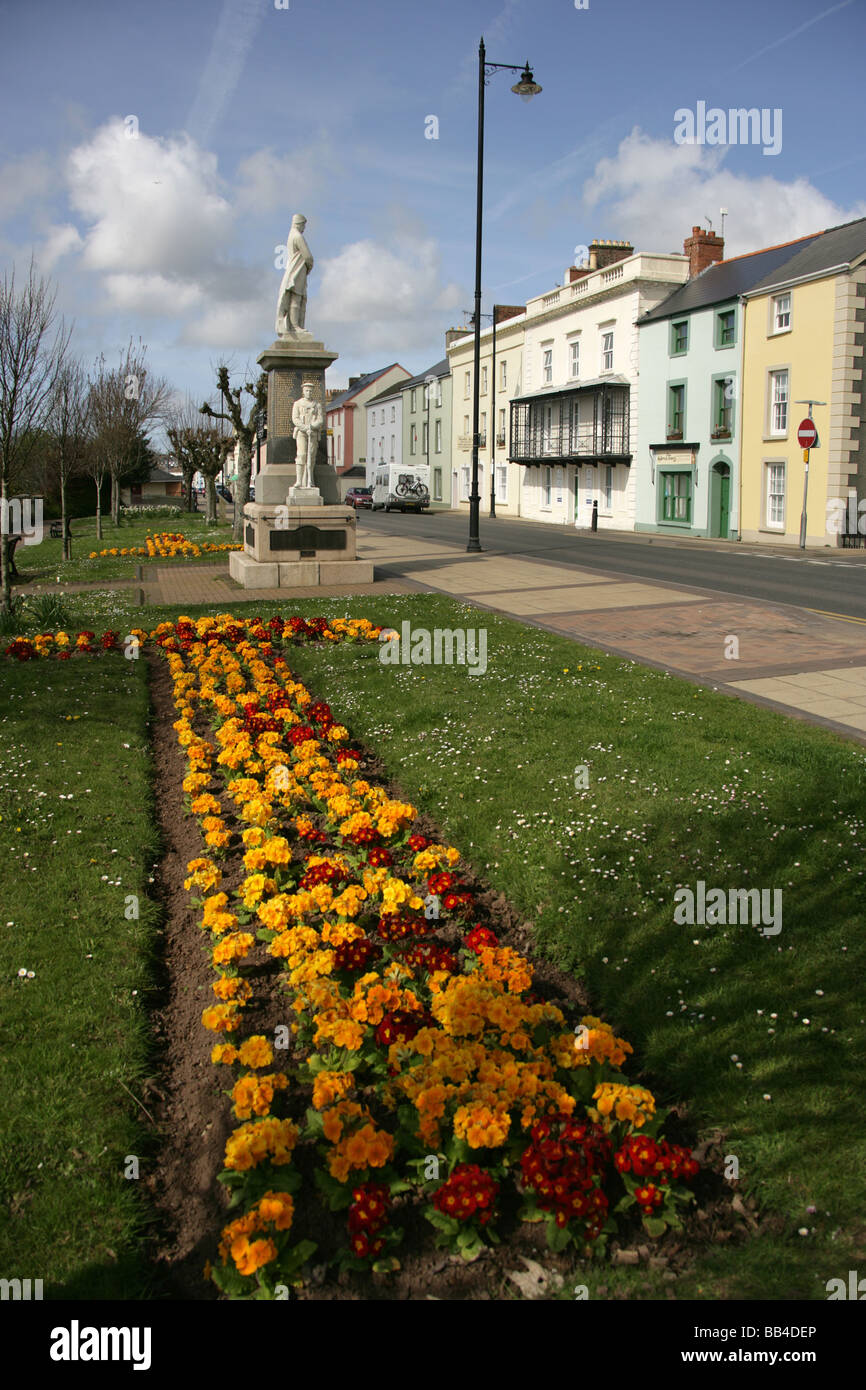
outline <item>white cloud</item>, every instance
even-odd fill
[[[729,211],[725,223],[726,256],[737,255],[788,240],[866,215],[866,204],[862,200],[846,208],[835,203],[802,177],[787,183],[771,175],[736,172],[724,168],[724,148],[674,144],[672,140],[653,138],[636,128],[621,142],[615,156],[601,159],[583,188],[583,205],[601,225],[595,235],[629,238],[638,250],[679,251],[692,226],[712,220],[715,231],[720,231],[719,208]],[[759,148],[753,150],[761,164]]]
[[[70,204],[90,225],[85,237],[83,264],[90,268],[104,271],[161,273],[195,277],[203,264],[228,242],[233,228],[233,212],[219,187],[216,157],[199,149],[191,139],[156,139],[140,131],[137,138],[128,138],[123,122],[115,119],[70,153],[67,170]]]
[[[319,336],[324,332],[343,345],[345,351],[383,350],[392,354],[426,346],[443,328],[443,313],[461,306],[467,292],[454,282],[443,283],[440,255],[435,241],[429,238],[396,243],[394,249],[369,239],[348,244],[338,255],[322,263],[321,278],[313,298],[315,268],[310,278],[307,326]]]
[[[317,139],[303,146],[278,156],[270,147],[259,150],[238,165],[237,205],[261,214],[279,209],[288,226],[287,209],[294,211],[307,209],[312,199],[317,199],[339,179],[345,176],[345,162],[326,136],[321,134]]]
[[[35,257],[41,268],[50,272],[62,257],[80,249],[83,243],[77,228],[71,224],[50,225],[45,232],[41,244],[36,250]]]

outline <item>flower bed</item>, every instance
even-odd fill
[[[182,533],[159,532],[148,536],[144,546],[132,547],[111,547],[89,552],[89,559],[124,556],[154,559],[196,558],[203,554],[224,552],[242,549],[242,543],[226,543],[192,542]]]
[[[659,1137],[663,1119],[651,1094],[620,1071],[632,1048],[597,1017],[568,1020],[562,1009],[534,993],[532,965],[479,921],[474,892],[459,874],[460,852],[415,832],[416,811],[367,777],[345,727],[293,677],[284,653],[294,640],[374,641],[380,632],[364,621],[241,620],[226,616],[161,625],[153,635],[168,657],[178,718],[174,726],[189,766],[183,786],[209,852],[190,863],[186,884],[202,911],[201,927],[211,934],[215,1002],[203,1011],[203,1025],[218,1035],[212,1061],[227,1070],[236,1128],[227,1140],[222,1180],[231,1191],[231,1212],[210,1277],[230,1295],[265,1297],[295,1278],[316,1247],[292,1234],[298,1193],[347,1216],[342,1248],[319,1253],[349,1269],[393,1270],[404,1223],[426,1216],[436,1243],[472,1259],[521,1219],[544,1222],[550,1248],[592,1252],[637,1211],[652,1237],[675,1224],[698,1166],[687,1150]],[[294,1018],[269,1035],[244,1029],[244,1011],[255,1007],[263,955],[282,967]]]

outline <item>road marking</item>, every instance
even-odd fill
[[[811,608],[805,610],[818,614],[840,620],[862,625],[866,625],[866,619],[862,618],[848,616],[825,610],[819,610]]]

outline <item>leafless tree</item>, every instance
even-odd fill
[[[108,368],[103,354],[97,361],[91,381],[90,395],[96,433],[103,443],[103,478],[106,467],[111,477],[111,512],[113,525],[119,524],[119,507],[120,477],[132,460],[146,431],[162,418],[170,403],[171,391],[166,379],[155,376],[145,364],[146,348],[139,340],[137,348],[131,339],[116,368]]]
[[[255,384],[248,382],[236,388],[231,387],[228,367],[222,363],[217,370],[217,383],[224,407],[222,411],[217,411],[206,401],[201,407],[202,414],[227,422],[231,425],[237,450],[237,476],[233,492],[234,503],[233,536],[236,541],[243,539],[243,509],[249,498],[251,474],[252,449],[256,434],[256,425],[267,404],[267,377],[265,373],[260,374]],[[243,393],[252,398],[248,413],[244,419]]]
[[[67,486],[70,478],[84,469],[91,445],[91,403],[86,370],[79,361],[68,358],[61,369],[57,381],[48,424],[50,439],[50,463],[55,477],[59,480],[64,561],[71,558],[71,539],[67,522]]]
[[[55,308],[56,290],[42,277],[37,275],[32,257],[28,276],[20,290],[15,287],[15,268],[0,281],[0,503],[3,523],[0,527],[0,577],[2,584],[0,603],[4,611],[10,611],[12,603],[8,517],[10,497],[21,475],[34,442],[43,430],[50,412],[58,377],[66,356],[71,333],[62,320],[57,325]]]
[[[167,409],[165,415],[165,431],[176,458],[182,469],[183,487],[186,509],[192,512],[192,485],[195,474],[198,470],[197,453],[195,446],[197,435],[207,427],[202,423],[200,411],[188,396],[184,402],[176,402]]]

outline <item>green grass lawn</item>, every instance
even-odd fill
[[[44,1279],[45,1297],[140,1298],[150,1286],[141,1238],[149,1217],[140,1182],[123,1177],[128,1154],[139,1157],[141,1179],[148,1175],[148,1139],[136,1101],[149,1068],[147,1003],[153,989],[153,954],[157,907],[144,896],[159,851],[152,820],[145,664],[116,657],[66,662],[1,662],[0,671],[0,848],[3,864],[0,932],[0,1276]],[[139,920],[126,917],[135,910],[127,895],[139,897]]]
[[[860,1115],[866,1077],[863,916],[866,750],[817,728],[437,595],[409,596],[236,605],[238,613],[366,616],[386,626],[486,628],[487,674],[471,676],[464,666],[383,666],[372,650],[354,646],[294,649],[294,670],[383,758],[405,795],[431,814],[482,875],[535,923],[537,949],[586,981],[595,1007],[636,1047],[630,1073],[644,1078],[664,1106],[682,1102],[698,1134],[724,1130],[724,1153],[738,1158],[741,1195],[754,1194],[766,1219],[748,1244],[698,1247],[694,1266],[674,1286],[678,1299],[825,1299],[827,1279],[843,1276],[866,1256],[866,1155]],[[676,925],[674,893],[701,880],[713,887],[781,889],[784,915],[779,936],[762,937],[753,926]],[[18,951],[3,982],[41,1028],[40,968]],[[630,1297],[664,1297],[669,1286],[644,1269],[604,1269],[589,1278]],[[105,727],[102,802],[118,816],[141,817],[128,800],[115,808],[111,791],[129,766],[114,734]],[[130,1010],[124,1064],[132,1090],[143,1054],[136,1013]],[[87,668],[75,661],[51,681],[65,692],[59,723],[76,697],[67,681]],[[129,623],[148,627],[183,610],[130,608]],[[37,688],[35,666],[12,673],[20,695]],[[120,849],[120,840],[88,817],[82,831]],[[3,914],[18,921],[31,897],[24,871],[18,907]],[[21,988],[13,978],[19,957],[38,977]],[[134,957],[117,968],[145,973],[144,961]],[[588,767],[588,788],[574,785],[578,766]],[[102,875],[107,851],[92,849]],[[89,689],[80,698],[97,709]],[[28,1189],[20,1172],[15,1191]]]
[[[130,519],[115,528],[109,519],[103,518],[103,539],[97,540],[95,518],[75,519],[72,524],[72,559],[64,563],[62,556],[62,539],[51,539],[46,521],[45,537],[39,545],[18,545],[16,553],[16,565],[21,577],[18,582],[19,592],[25,592],[30,585],[41,583],[83,583],[114,579],[134,579],[137,565],[164,563],[190,564],[212,562],[220,557],[212,555],[174,560],[150,560],[145,556],[120,556],[89,559],[90,552],[103,549],[144,546],[147,535],[162,532],[183,533],[186,538],[196,543],[208,542],[216,544],[231,543],[230,509],[221,508],[227,519],[212,527],[206,526],[203,512],[184,514],[176,518],[162,516]]]

